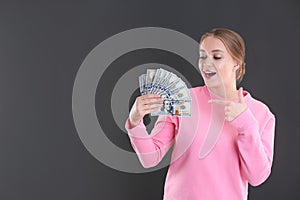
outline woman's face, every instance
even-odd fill
[[[211,88],[215,88],[215,87],[219,88],[223,86],[227,87],[232,85],[236,83],[236,70],[238,69],[237,62],[231,57],[222,41],[220,39],[213,37],[206,37],[200,45],[199,69],[206,85]]]

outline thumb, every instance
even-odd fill
[[[243,88],[241,86],[239,89],[239,99],[240,103],[245,103],[243,92]]]

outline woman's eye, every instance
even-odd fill
[[[207,56],[200,55],[199,59],[205,59],[206,57]]]
[[[223,57],[218,56],[214,56],[214,59],[217,60],[221,59]]]

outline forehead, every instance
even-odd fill
[[[226,53],[227,53],[227,50],[223,42],[219,39],[218,38],[209,36],[210,37],[205,38],[200,45],[200,51],[212,52],[216,50],[220,50]]]

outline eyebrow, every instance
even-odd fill
[[[210,52],[223,52],[223,53],[225,52],[219,49],[215,49]],[[200,52],[206,52],[202,49],[200,49]]]

